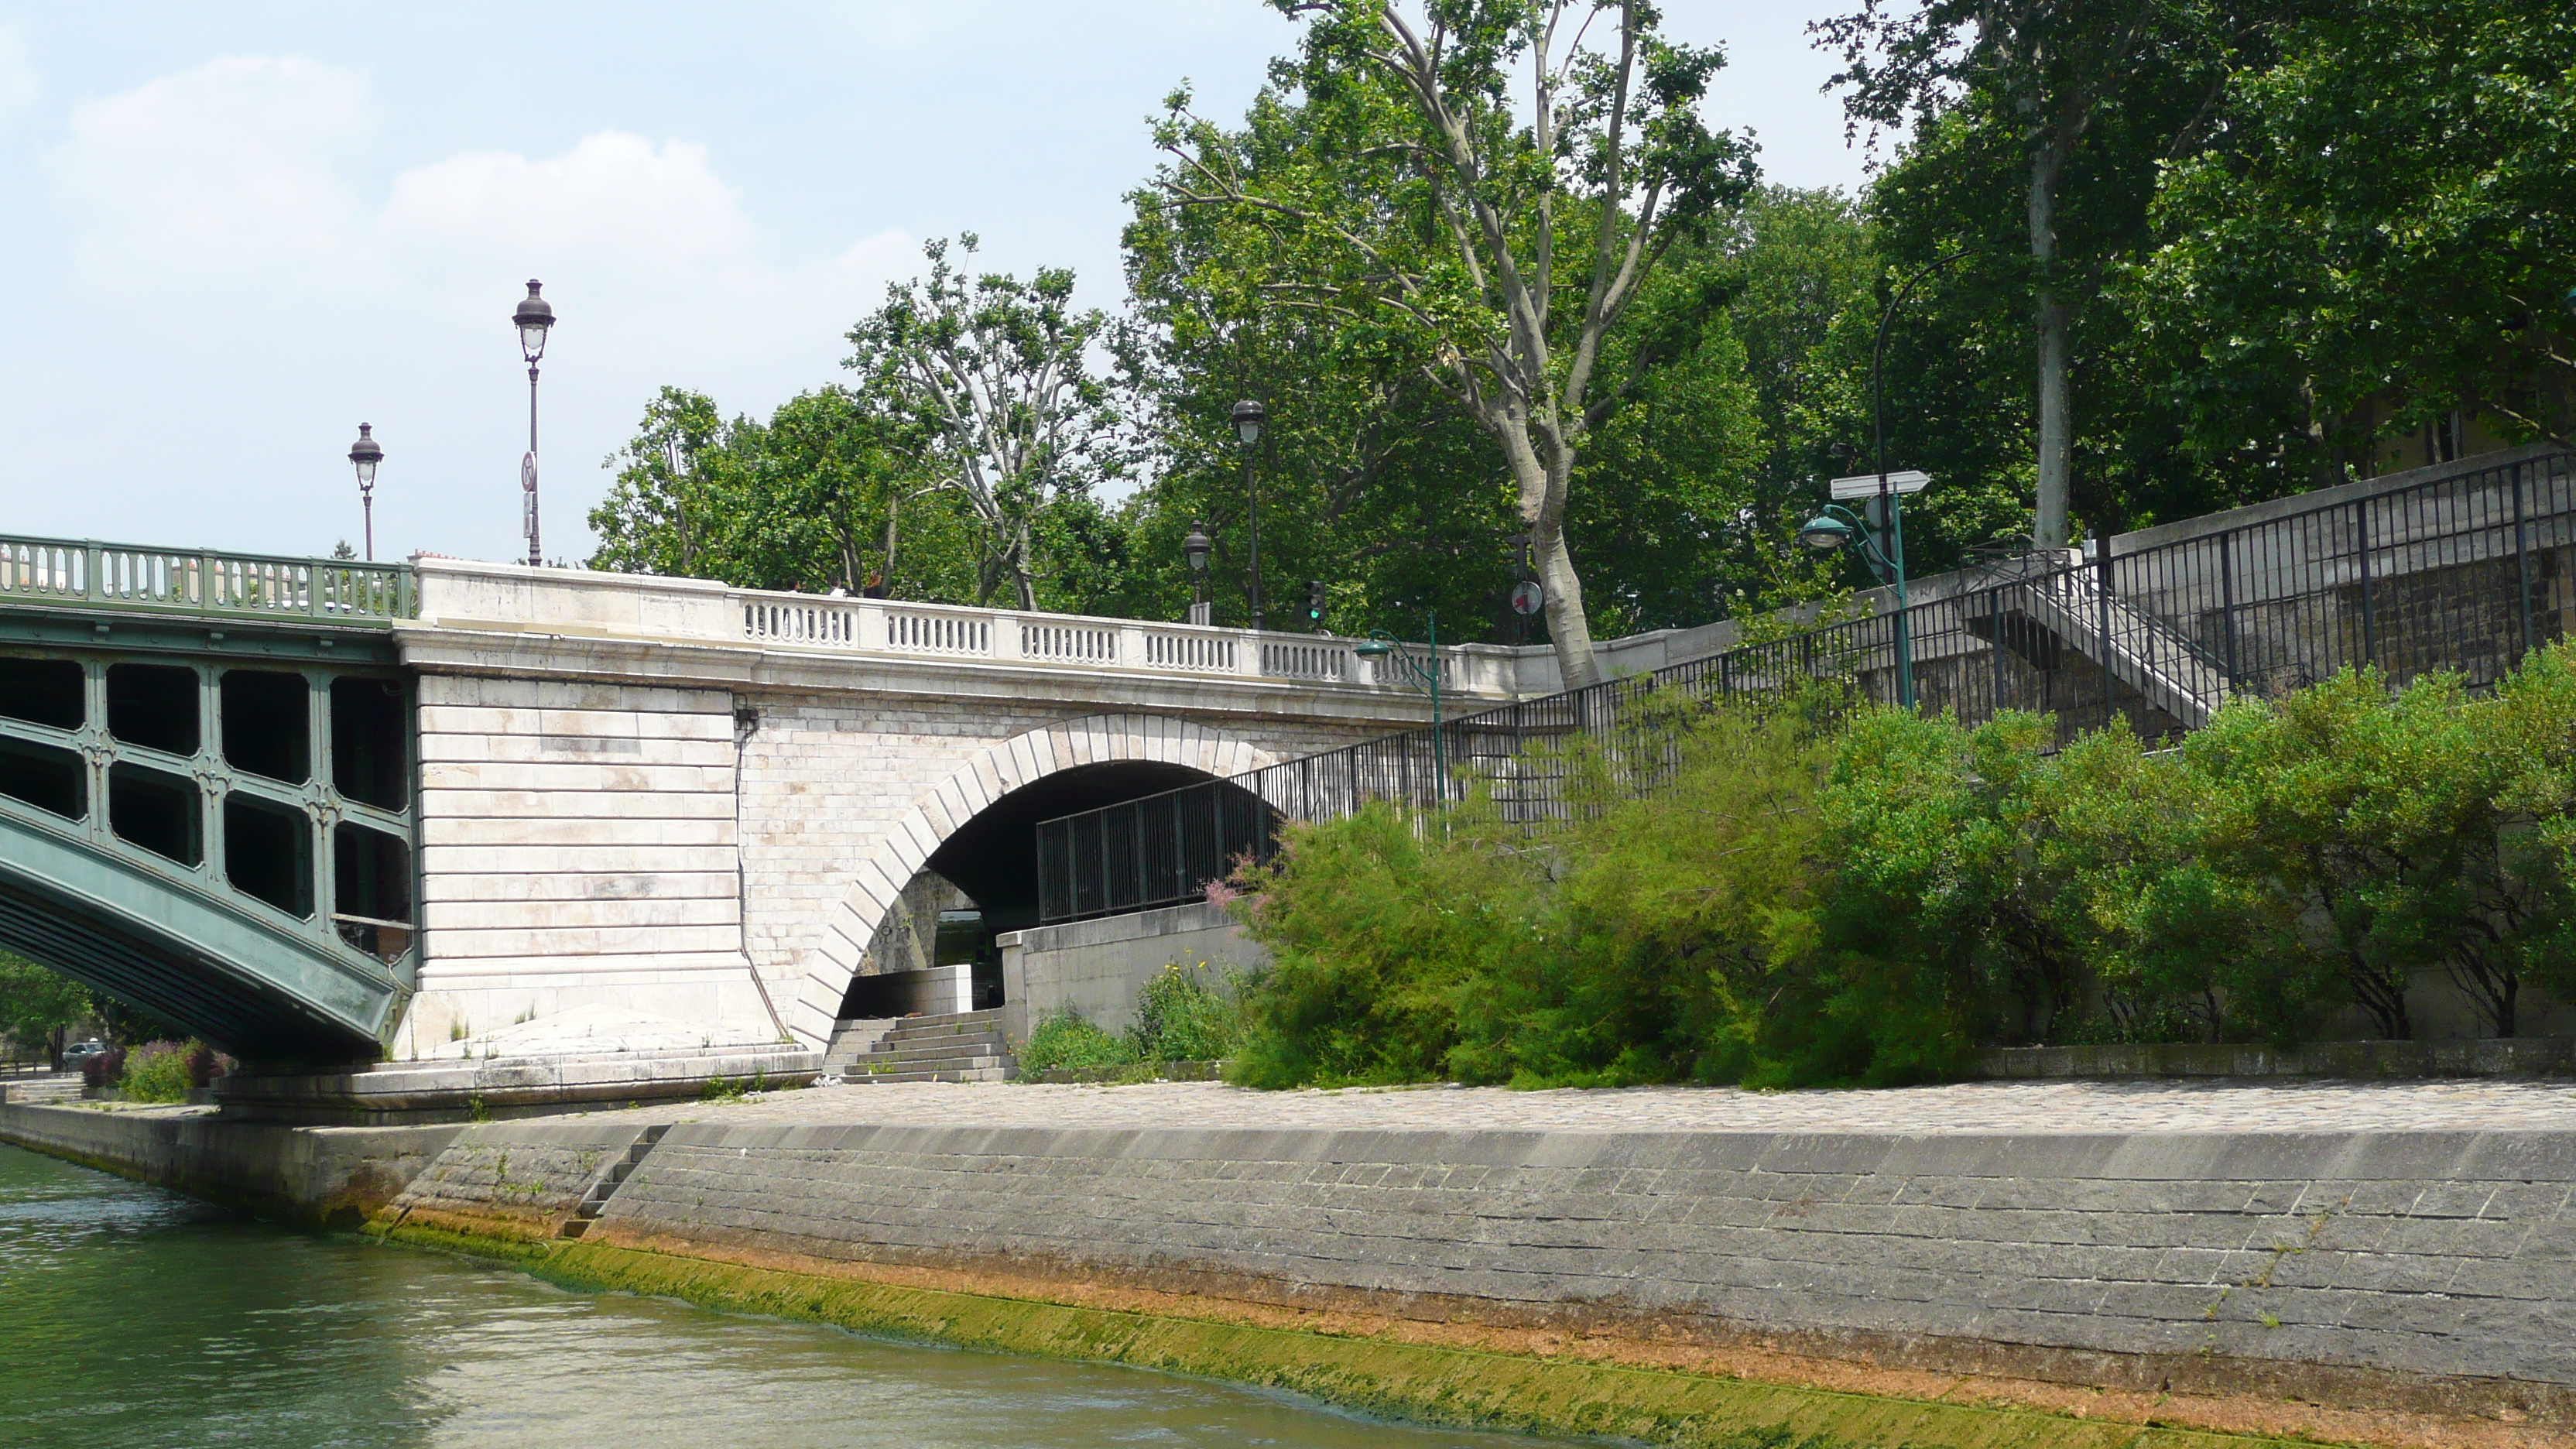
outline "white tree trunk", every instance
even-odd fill
[[[1570,690],[1598,683],[1601,676],[1583,603],[1580,580],[1564,535],[1564,515],[1574,457],[1572,447],[1553,447],[1543,459],[1534,442],[1528,419],[1510,412],[1489,413],[1486,421],[1501,441],[1517,485],[1517,514],[1531,535],[1533,555],[1544,597],[1544,620],[1559,664],[1562,687]]]

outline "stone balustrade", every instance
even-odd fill
[[[1353,638],[926,603],[740,589],[706,581],[504,565],[423,556],[418,562],[424,625],[463,625],[737,644],[768,650],[952,663],[971,662],[1212,680],[1270,681],[1367,691],[1408,689],[1396,663],[1360,657]],[[1557,688],[1554,655],[1544,646],[1465,645],[1439,649],[1442,686],[1463,698],[1506,700]]]

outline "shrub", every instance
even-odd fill
[[[1245,1038],[1230,1076],[1250,1086],[1454,1079],[1522,1085],[1605,1085],[1685,1077],[1735,1081],[1752,1061],[1760,1004],[1808,949],[1807,894],[1823,733],[1803,712],[1680,707],[1649,721],[1637,737],[1534,762],[1567,778],[1573,822],[1540,834],[1503,819],[1485,795],[1429,818],[1376,805],[1347,820],[1294,828],[1279,859],[1255,876],[1247,927],[1273,953],[1273,966],[1247,990]],[[1620,775],[1652,766],[1666,785],[1641,800],[1624,797]]]
[[[1032,1074],[1057,1068],[1088,1069],[1134,1064],[1139,1058],[1130,1041],[1111,1034],[1070,1011],[1042,1020],[1032,1031],[1028,1041],[1017,1057],[1022,1071]]]
[[[1545,867],[1519,846],[1520,835],[1480,802],[1423,823],[1381,802],[1347,819],[1289,828],[1282,858],[1245,876],[1256,892],[1240,907],[1251,935],[1271,950],[1272,962],[1245,1003],[1245,1034],[1229,1079],[1262,1087],[1425,1080],[1449,1074],[1451,1053],[1460,1044],[1458,999],[1469,984],[1515,954],[1534,955],[1543,943],[1538,926]]]
[[[2296,949],[2370,1016],[2382,1036],[2402,1040],[2414,1034],[2406,992],[2416,969],[2439,966],[2500,1037],[2515,1034],[2524,976],[2553,977],[2563,959],[2569,861],[2548,844],[2567,833],[2576,795],[2566,788],[2569,758],[2576,750],[2576,656],[2563,644],[2535,654],[2488,699],[2470,699],[2456,675],[2424,675],[2392,696],[2374,670],[2352,670],[2280,701],[2235,704],[2185,746],[2184,757],[2211,781],[2211,846],[2224,866],[2270,895],[2277,911],[2296,920]]]
[[[85,1087],[94,1090],[103,1089],[117,1084],[121,1078],[127,1057],[126,1051],[121,1046],[109,1045],[105,1051],[84,1060],[80,1066]]]
[[[1497,955],[1460,997],[1461,1041],[1449,1064],[1461,1081],[1507,1081],[1516,1086],[1605,1086],[1687,1078],[1735,1082],[1760,1052],[1761,1005],[1805,967],[1812,953],[1818,791],[1831,734],[1797,701],[1771,712],[1691,706],[1646,711],[1637,737],[1581,747],[1568,758],[1574,821],[1552,839],[1497,841],[1546,865],[1532,893],[1539,910],[1529,937]],[[1662,786],[1635,799],[1620,785],[1612,766],[1659,768]]]
[[[204,1049],[201,1043],[160,1041],[137,1046],[126,1056],[119,1084],[125,1099],[134,1102],[173,1103],[184,1101],[193,1084],[190,1058]]]
[[[2440,675],[2391,693],[2374,673],[2353,671],[2280,700],[2236,699],[2179,750],[2150,751],[2122,722],[2057,747],[2052,720],[2007,713],[1980,727],[1816,696],[1769,709],[1651,704],[1603,738],[1511,766],[1563,781],[1567,821],[1509,821],[1486,795],[1422,816],[1375,804],[1344,820],[1295,827],[1234,908],[1274,963],[1244,986],[1233,1080],[1262,1087],[1451,1078],[1531,1087],[1693,1079],[1765,1086],[1882,1085],[1956,1077],[1992,1044],[2203,1039],[2295,1043],[2328,1005],[2354,1002],[2390,1037],[2411,1034],[2405,994],[2421,972],[2438,966],[2498,1035],[2514,1032],[2525,981],[2576,991],[2576,642],[2535,653],[2487,699]],[[1140,1023],[1139,1049],[1151,1056],[1164,1026]]]
[[[1203,979],[1210,969],[1203,963],[1193,971],[1172,962],[1145,985],[1136,998],[1136,1018],[1127,1035],[1138,1059],[1150,1062],[1218,1060],[1232,1055],[1241,1034],[1239,1011],[1233,995]]]

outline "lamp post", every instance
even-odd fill
[[[1903,549],[1901,523],[1889,487],[1884,445],[1883,356],[1892,320],[1913,289],[1933,272],[1967,255],[1964,248],[1940,255],[1918,268],[1903,282],[1882,313],[1873,348],[1872,373],[1873,411],[1873,463],[1880,481],[1879,492],[1887,501],[1898,574],[1901,579]],[[1900,615],[1900,631],[1905,625]]]
[[[1260,402],[1247,399],[1233,405],[1230,413],[1242,447],[1245,484],[1247,492],[1247,522],[1249,541],[1249,596],[1251,628],[1257,632],[1264,628],[1257,514],[1257,489],[1251,449],[1259,437],[1267,413]]]
[[[1834,504],[1799,530],[1800,540],[1821,551],[1852,547],[1882,579],[1892,582],[1897,595],[1896,641],[1900,706],[1910,710],[1914,705],[1908,603],[1899,488],[1886,463],[1884,440],[1883,356],[1893,318],[1916,286],[1937,270],[1967,255],[1965,248],[1939,255],[1910,274],[1889,300],[1876,331],[1872,357],[1873,453],[1878,498],[1889,530],[1888,546],[1882,549],[1862,518]],[[1919,488],[1923,483],[1918,476],[1911,486]]]
[[[371,425],[361,422],[359,435],[348,455],[361,490],[364,521],[365,559],[372,562],[372,490],[384,451],[381,446],[372,436]]]
[[[1393,660],[1401,666],[1405,682],[1427,692],[1432,706],[1435,773],[1441,801],[1446,803],[1447,785],[1436,617],[1436,611],[1426,610],[1429,660],[1427,665],[1385,630],[1373,630],[1367,639],[1354,645],[1355,655],[1379,661]]]
[[[1212,546],[1211,540],[1200,524],[1195,523],[1183,543],[1184,556],[1191,573],[1193,588],[1193,599],[1188,620],[1191,625],[1204,626],[1209,625],[1211,611],[1205,588],[1205,574]]]
[[[1839,504],[1828,504],[1823,512],[1801,527],[1798,540],[1823,553],[1848,548],[1859,554],[1881,579],[1892,582],[1897,596],[1897,655],[1899,704],[1910,712],[1915,703],[1911,666],[1907,586],[1901,543],[1901,526],[1896,523],[1901,505],[1898,494],[1891,492],[1882,494],[1890,511],[1890,536],[1896,550],[1892,553],[1882,549],[1864,518]]]
[[[513,316],[527,368],[530,385],[530,443],[522,464],[524,519],[529,566],[542,566],[539,523],[537,401],[538,364],[544,354],[548,333],[555,320],[553,308],[540,294],[541,283],[533,278],[527,282],[527,296],[519,302]]]

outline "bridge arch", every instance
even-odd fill
[[[949,842],[1007,810],[1027,808],[1041,782],[1104,774],[1101,766],[1142,766],[1151,771],[1120,771],[1126,778],[1160,780],[1134,794],[1266,767],[1276,756],[1243,739],[1194,722],[1155,715],[1119,714],[1082,717],[1035,729],[982,750],[917,799],[889,826],[860,864],[851,887],[827,918],[819,941],[804,956],[787,1024],[799,1039],[818,1047],[825,1045],[870,943],[908,885]],[[1076,803],[1051,813],[1086,808]]]

